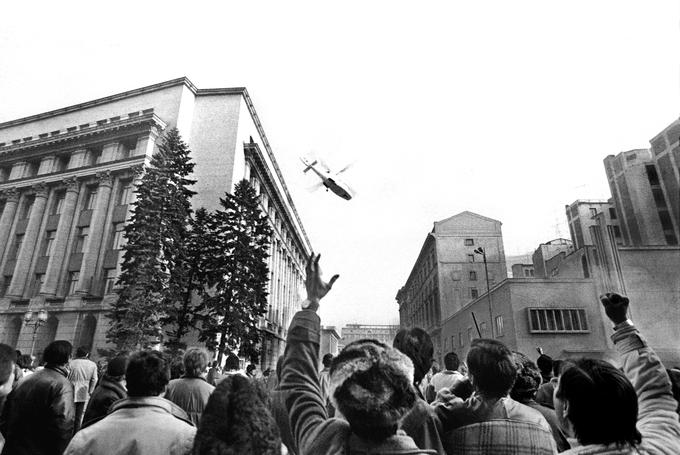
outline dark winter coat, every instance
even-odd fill
[[[0,422],[0,429],[6,440],[2,455],[61,455],[72,437],[74,425],[74,387],[68,379],[66,368],[49,366],[25,378],[14,391],[9,394]]]
[[[101,380],[99,384],[95,389],[91,397],[84,415],[82,428],[86,427],[106,416],[112,404],[119,400],[127,397],[127,392],[119,382],[113,381],[106,375]]]

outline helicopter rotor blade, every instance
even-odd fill
[[[352,162],[347,165],[335,174],[338,175],[344,172],[352,167],[355,163],[356,162]]]
[[[312,193],[318,190],[323,187],[323,182],[319,182],[315,184],[306,188],[306,190],[310,193]]]

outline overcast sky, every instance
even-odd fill
[[[568,234],[563,206],[579,198],[597,199],[610,197],[602,162],[606,155],[648,146],[648,141],[679,116],[679,5],[677,1],[540,1],[424,2],[180,2],[14,2],[2,5],[0,32],[0,122],[183,76],[189,77],[199,88],[247,86],[315,250],[321,252],[324,271],[342,275],[331,294],[322,303],[323,324],[340,326],[347,322],[398,323],[395,295],[406,280],[432,223],[467,209],[502,221],[506,255],[532,252],[538,244]],[[338,168],[357,161],[345,178],[359,193],[349,203],[325,192],[307,193],[314,178],[302,174],[298,156],[314,151]]]

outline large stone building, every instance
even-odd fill
[[[471,212],[466,211],[441,221],[435,222],[433,229],[427,236],[420,253],[404,286],[398,292],[396,297],[399,307],[401,327],[420,327],[428,331],[434,341],[436,358],[441,358],[443,345],[440,335],[442,322],[459,311],[468,303],[478,298],[487,288],[483,256],[474,252],[480,247],[485,250],[490,288],[507,277],[507,271],[501,229],[501,222]]]
[[[340,346],[343,347],[352,342],[363,339],[374,339],[391,346],[395,336],[399,329],[399,326],[395,325],[371,325],[351,323],[344,326],[341,330]]]
[[[274,230],[270,259],[269,312],[260,324],[265,334],[262,367],[270,366],[282,350],[287,327],[298,301],[297,289],[302,285],[305,261],[311,251],[310,244],[255,109],[245,88],[198,89],[184,77],[64,108],[2,123],[0,132],[0,340],[25,351],[30,351],[35,331],[32,326],[24,324],[24,313],[47,310],[46,326],[38,328],[35,352],[39,355],[46,345],[57,337],[92,347],[95,357],[98,349],[106,346],[105,335],[108,325],[105,315],[116,296],[114,287],[122,262],[123,229],[135,198],[135,186],[154,152],[158,138],[168,128],[177,127],[192,151],[196,195],[191,202],[195,208],[215,209],[224,193],[230,192],[240,179],[249,179],[261,196],[261,207],[268,215]]]

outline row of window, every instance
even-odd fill
[[[107,294],[113,293],[117,277],[117,270],[114,268],[104,270],[104,293]],[[75,293],[77,289],[78,282],[80,278],[80,274],[77,270],[73,272],[69,272],[66,283],[65,295],[71,295]],[[44,272],[39,274],[35,274],[31,283],[28,297],[30,298],[38,295],[45,280],[45,276]],[[13,277],[12,275],[5,275],[3,285],[0,289],[0,297],[4,296],[10,284]]]

